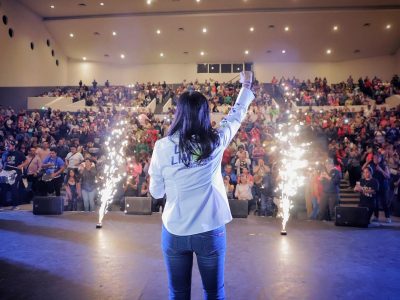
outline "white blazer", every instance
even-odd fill
[[[221,164],[223,153],[237,132],[246,115],[248,108],[254,97],[250,89],[242,88],[234,105],[227,116],[221,122],[218,131],[220,138],[220,144],[205,163],[199,164],[194,163],[193,166],[187,167],[180,160],[180,156],[177,135],[164,137],[156,142],[149,169],[150,181],[149,191],[154,198],[161,198],[166,194],[166,203],[162,218],[165,228],[172,234],[183,236],[196,234],[213,230],[231,221],[232,218],[221,172]]]

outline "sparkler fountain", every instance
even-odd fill
[[[308,161],[303,158],[307,148],[311,143],[299,143],[299,137],[302,123],[294,124],[289,121],[288,123],[279,125],[279,132],[274,136],[276,136],[281,157],[279,171],[279,180],[278,189],[281,195],[280,204],[280,215],[282,218],[282,228],[281,235],[287,235],[286,226],[290,216],[290,210],[292,207],[292,199],[296,194],[299,187],[303,185],[305,178],[301,171],[303,169],[307,167]]]
[[[102,228],[102,221],[108,210],[109,205],[112,203],[116,190],[117,184],[126,176],[125,163],[126,160],[125,155],[125,148],[128,143],[127,137],[128,121],[124,120],[120,120],[116,124],[110,135],[105,142],[107,153],[106,158],[106,162],[102,176],[103,178],[103,185],[100,192],[101,198],[101,204],[99,212],[99,219],[96,228],[98,229]]]

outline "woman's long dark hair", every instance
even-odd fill
[[[210,157],[210,156],[214,150],[220,143],[219,136],[216,130],[211,127],[210,115],[208,102],[205,96],[198,92],[184,92],[179,98],[173,122],[169,130],[168,135],[170,137],[176,133],[179,137],[179,148],[181,155],[181,160],[186,167],[190,166],[192,158],[198,163],[200,163]]]

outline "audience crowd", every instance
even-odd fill
[[[294,77],[291,79],[282,77],[279,81],[274,76],[271,82],[274,93],[280,92],[286,100],[294,101],[298,106],[314,106],[325,105],[332,106],[365,105],[370,104],[369,98],[375,100],[376,105],[385,103],[385,99],[395,94],[400,94],[400,83],[398,75],[394,75],[390,82],[384,82],[375,76],[371,81],[368,76],[363,79],[359,78],[356,85],[351,75],[347,80],[336,84],[329,85],[327,79],[315,77],[314,81],[309,80],[300,80]]]
[[[168,97],[169,89],[165,82],[156,84],[154,83],[138,83],[125,86],[111,86],[107,79],[103,87],[98,86],[97,82],[94,80],[91,87],[84,85],[81,80],[78,87],[71,87],[57,88],[49,91],[39,96],[58,97],[72,97],[74,103],[81,100],[85,102],[87,106],[96,106],[100,107],[116,105],[122,105],[128,107],[145,107],[154,99],[156,99],[157,103],[162,101],[167,95]]]
[[[102,181],[101,175],[105,162],[103,142],[115,122],[125,118],[129,120],[129,141],[126,150],[126,177],[119,186],[115,201],[120,201],[124,195],[135,196],[147,196],[149,177],[147,173],[154,144],[156,140],[166,135],[173,116],[173,108],[165,116],[159,118],[150,113],[141,113],[125,107],[118,111],[113,107],[104,107],[109,103],[130,106],[135,97],[164,99],[166,95],[175,101],[184,90],[194,90],[202,92],[209,100],[211,112],[227,113],[236,100],[240,87],[240,83],[197,82],[189,83],[185,82],[175,88],[168,88],[165,84],[137,84],[132,87],[112,87],[107,83],[101,89],[94,82],[91,90],[81,84],[79,89],[61,89],[47,95],[67,95],[92,101],[100,107],[99,112],[88,110],[72,113],[51,110],[43,111],[16,111],[4,107],[0,111],[0,147],[3,170],[0,176],[1,202],[3,206],[10,204],[17,208],[20,202],[35,195],[64,194],[70,210],[95,210],[97,189]],[[394,110],[378,109],[374,106],[356,113],[344,106],[325,111],[316,111],[306,108],[291,112],[282,103],[278,106],[270,95],[256,81],[254,88],[256,99],[249,108],[248,114],[238,133],[224,153],[221,169],[228,198],[249,201],[249,211],[264,216],[275,216],[278,210],[276,190],[278,178],[279,151],[272,151],[276,145],[275,135],[279,124],[291,117],[304,124],[306,135],[316,141],[312,160],[316,162],[307,175],[309,182],[294,205],[300,207],[304,202],[309,218],[328,219],[334,218],[333,209],[340,199],[339,189],[341,178],[348,177],[351,188],[359,192],[363,201],[370,201],[375,220],[379,218],[379,207],[384,210],[386,220],[390,222],[392,203],[399,201],[398,186],[400,182],[400,136],[399,125],[400,109]],[[318,78],[313,82],[283,79],[279,82],[273,78],[273,86],[286,88],[305,104],[315,103],[317,94],[321,95],[318,103],[334,105],[346,103],[346,99],[364,99],[364,95],[356,91],[350,80],[345,84],[329,87],[326,81]],[[360,188],[366,181],[362,174],[370,172],[376,183],[376,191],[364,194]],[[398,91],[398,83],[391,81],[390,93]],[[373,200],[364,199],[373,193]],[[16,183],[11,185],[13,177]]]

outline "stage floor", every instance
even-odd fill
[[[110,212],[106,217],[101,230],[95,230],[97,213],[67,212],[60,216],[35,216],[29,211],[5,211],[0,211],[0,299],[124,299],[159,300],[168,299],[167,278],[160,248],[161,215],[141,216],[125,215],[120,212]],[[276,219],[251,216],[247,219],[235,219],[227,226],[228,248],[226,263],[226,298],[236,300],[273,299],[400,299],[400,223],[397,219],[393,224],[366,229],[335,227],[333,223],[301,220],[291,220],[288,226],[288,236],[280,236],[280,222]],[[192,299],[202,299],[201,281],[196,264],[194,263],[192,293]]]

